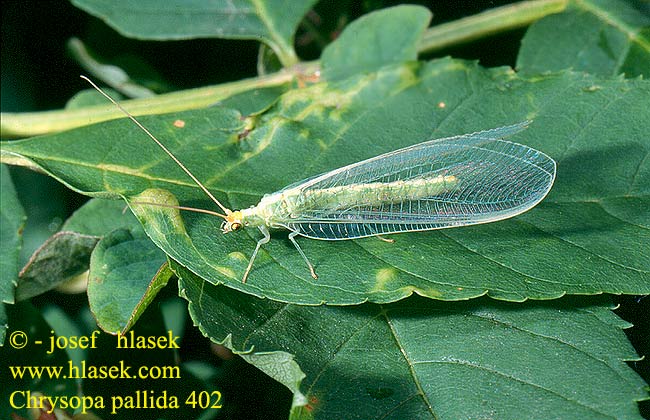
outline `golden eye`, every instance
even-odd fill
[[[235,222],[233,222],[230,226],[231,230],[237,230],[241,228],[242,227],[241,223]]]

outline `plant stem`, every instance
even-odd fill
[[[566,7],[569,0],[532,0],[513,4],[488,10],[478,14],[450,22],[431,27],[426,31],[421,40],[418,49],[419,53],[427,53],[495,34],[526,26],[547,15],[562,12]]]
[[[421,53],[426,53],[494,34],[525,26],[547,15],[560,12],[565,9],[569,0],[532,0],[488,10],[479,14],[429,28],[422,37],[418,50]],[[298,63],[280,72],[218,85],[163,94],[154,97],[122,101],[121,104],[135,116],[181,111],[200,108],[212,105],[223,99],[238,93],[253,89],[288,84],[301,76],[315,74],[321,64],[317,61]],[[77,109],[26,113],[2,113],[0,120],[0,135],[4,138],[26,137],[57,132],[99,122],[123,117],[122,113],[112,105],[106,104]],[[298,60],[290,47],[280,45],[273,49],[277,53],[284,53],[280,56],[285,66]]]
[[[142,98],[155,96],[154,92],[145,87],[133,82],[128,74],[119,67],[101,62],[96,59],[81,40],[73,37],[67,41],[67,48],[69,52],[83,68],[96,78],[127,97],[132,98]]]
[[[180,111],[200,108],[216,104],[219,101],[238,93],[252,89],[289,84],[295,77],[294,71],[283,71],[270,75],[217,85],[162,94],[154,97],[121,101],[125,109],[136,116]],[[13,138],[39,135],[56,132],[118,118],[125,117],[114,105],[108,104],[98,105],[69,110],[65,109],[53,111],[20,113],[3,113],[0,122],[0,135],[4,138]]]

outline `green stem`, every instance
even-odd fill
[[[122,101],[121,105],[134,115],[146,115],[181,111],[206,107],[214,104],[221,100],[241,92],[253,89],[280,85],[289,83],[294,79],[295,75],[293,71],[283,71],[270,75],[217,85],[162,94],[151,98],[144,98]],[[21,113],[2,113],[0,120],[0,135],[5,138],[25,137],[57,132],[108,120],[124,117],[120,110],[108,103],[104,105],[97,105],[77,109]]]
[[[536,0],[517,3],[494,9],[469,17],[429,28],[425,33],[418,48],[419,53],[426,53],[505,31],[525,26],[547,15],[560,12],[565,9],[569,0]],[[314,74],[319,68],[320,62],[303,62],[276,73],[229,83],[159,95],[154,97],[122,101],[121,104],[135,116],[173,112],[205,107],[238,93],[257,88],[277,86],[290,83],[298,76]],[[0,135],[4,138],[26,137],[57,132],[103,121],[123,117],[120,111],[110,104],[106,104],[79,109],[26,113],[2,113],[0,120]],[[292,49],[280,46],[273,49],[280,57],[284,65],[298,60]]]
[[[513,4],[488,10],[479,14],[431,27],[426,31],[421,40],[418,49],[419,53],[427,53],[488,36],[527,26],[545,16],[563,11],[567,6],[569,0],[532,0]]]
[[[82,67],[92,75],[127,97],[132,98],[142,98],[155,96],[155,93],[148,89],[133,82],[130,77],[125,71],[118,67],[113,65],[103,63],[96,59],[80,39],[72,37],[67,43],[68,51]]]
[[[291,46],[283,43],[284,44],[272,44],[271,47],[277,56],[280,62],[284,68],[288,68],[295,65],[299,63],[299,59],[294,50]]]

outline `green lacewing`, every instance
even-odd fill
[[[431,230],[494,222],[518,215],[537,205],[549,192],[555,179],[556,163],[548,155],[526,146],[505,140],[528,127],[529,121],[482,131],[426,141],[339,168],[292,184],[279,191],[265,195],[257,205],[246,209],[233,211],[225,207],[165,146],[127,111],[86,77],[81,76],[124,113],[173,159],[224,213],[178,206],[169,206],[183,210],[198,211],[223,218],[222,233],[228,233],[246,227],[257,227],[261,233],[242,279],[245,283],[260,248],[270,241],[269,229],[285,229],[290,231],[288,237],[308,266],[312,277],[317,278],[314,268],[296,240],[297,236],[321,240],[346,240],[399,233]]]

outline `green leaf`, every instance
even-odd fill
[[[56,369],[60,367],[61,372],[66,372],[70,360],[65,350],[56,347],[49,353],[51,339],[58,337],[42,316],[38,309],[28,302],[21,302],[15,305],[7,306],[9,317],[9,332],[20,339],[17,343],[25,343],[24,347],[17,348],[12,345],[0,346],[0,358],[2,366],[3,385],[0,389],[0,417],[5,419],[14,418],[11,413],[20,414],[26,419],[28,410],[24,408],[11,407],[8,402],[12,393],[18,390],[19,394],[14,396],[17,404],[26,402],[26,392],[31,390],[32,394],[40,393],[46,396],[64,396],[68,398],[78,395],[78,389],[75,379],[64,374],[55,378],[48,376],[49,369]],[[39,377],[32,377],[28,369],[32,367],[38,369],[41,365],[45,369]],[[22,376],[18,375],[13,376],[10,366],[26,369]],[[22,338],[20,332],[25,333]],[[27,340],[22,341],[23,337]]]
[[[643,380],[623,361],[639,359],[621,329],[629,326],[612,313],[605,299],[591,299],[591,303],[567,299],[551,302],[516,304],[481,299],[470,302],[440,302],[414,297],[397,304],[385,305],[365,304],[357,307],[299,306],[259,299],[206,283],[181,267],[174,267],[180,276],[180,291],[190,303],[190,311],[195,323],[212,340],[244,354],[245,359],[295,391],[293,419],[367,418],[416,419],[500,418],[618,418],[641,419],[635,401],[647,398]]]
[[[243,116],[248,116],[260,114],[269,109],[274,103],[278,101],[280,96],[286,91],[287,88],[280,86],[266,88],[254,89],[234,95],[224,100],[219,102],[220,106],[237,110]]]
[[[143,420],[157,420],[163,418],[196,419],[203,410],[199,404],[194,406],[184,403],[193,391],[197,394],[206,389],[206,384],[186,369],[179,355],[178,345],[182,345],[184,336],[178,331],[173,330],[164,324],[160,306],[154,303],[132,330],[120,338],[104,333],[98,335],[96,349],[90,350],[85,360],[87,366],[128,366],[127,375],[119,375],[111,379],[95,379],[89,376],[82,381],[83,395],[102,396],[106,402],[105,408],[95,408],[92,413],[103,418],[137,418]],[[152,397],[161,403],[165,394],[169,409],[157,408],[154,401],[145,409],[145,397]],[[157,341],[159,337],[165,337],[160,346],[143,348],[141,343],[150,343],[151,338]],[[116,409],[116,413],[111,414],[114,407],[111,403],[114,398],[122,398],[123,406]],[[128,397],[136,401],[139,395],[140,409],[128,408]],[[178,399],[178,408],[171,408],[170,400],[174,397]],[[218,409],[212,409],[212,414],[217,413]],[[145,377],[139,375],[152,375]]]
[[[167,282],[172,273],[166,267],[166,256],[146,236],[141,226],[132,214],[124,212],[125,204],[120,201],[93,199],[80,208],[66,221],[61,231],[52,236],[32,257],[22,272],[16,293],[17,299],[22,300],[38,295],[54,288],[78,275],[90,270],[87,290],[89,303],[98,325],[108,332],[126,331],[131,327],[159,291]]]
[[[0,165],[0,345],[4,344],[7,322],[5,303],[9,304],[14,303],[14,290],[17,284],[18,277],[20,252],[22,244],[22,231],[26,218],[25,213],[18,199],[8,168],[4,165]]]
[[[132,38],[151,40],[172,40],[211,37],[234,39],[254,39],[263,42],[272,48],[281,60],[285,67],[296,63],[297,59],[293,47],[294,33],[304,14],[315,4],[316,0],[293,1],[281,0],[218,0],[209,2],[176,0],[161,2],[154,0],[117,2],[101,0],[73,0],[74,5],[103,20],[123,35]]]
[[[57,336],[64,337],[79,336],[86,335],[87,330],[85,327],[94,328],[94,322],[90,325],[82,321],[85,315],[90,316],[86,307],[71,316],[66,313],[64,309],[57,305],[52,304],[40,308],[40,313],[44,320],[49,325],[51,330],[55,331]],[[87,356],[88,352],[92,350],[92,344],[86,348],[77,347],[73,348],[68,347],[63,349],[72,362],[79,365]]]
[[[95,238],[97,246],[92,248],[86,268],[90,270],[88,278],[88,298],[91,310],[99,326],[106,331],[112,333],[123,332],[131,328],[159,291],[167,282],[172,273],[167,269],[165,255],[146,236],[141,226],[133,215],[125,211],[125,203],[120,201],[93,199],[80,208],[67,220],[62,229],[74,232],[82,232]]]
[[[90,106],[106,104],[106,98],[97,91],[93,89],[86,89],[75,94],[66,104],[66,109],[82,109]],[[122,96],[116,91],[110,88],[103,89],[104,91],[116,100],[121,100]]]
[[[88,132],[86,127],[51,137],[46,136],[34,138],[29,141],[3,142],[0,152],[3,159],[15,163],[15,159],[28,160],[12,149],[24,147],[36,146],[34,152],[54,153],[53,157],[45,157],[51,174],[62,173],[73,167],[77,167],[76,179],[86,181],[72,185],[62,178],[56,178],[76,191],[103,198],[119,198],[123,195],[133,195],[151,186],[163,172],[176,174],[179,169],[164,153],[141,132],[125,120],[116,125],[109,123],[104,134]],[[211,142],[236,144],[239,134],[247,127],[237,111],[219,107],[215,107],[211,109],[172,114],[152,119],[143,118],[150,131],[168,139],[177,139],[181,144],[189,141],[204,141],[212,138]],[[180,155],[181,160],[202,162],[206,167],[215,156],[205,154],[206,150],[187,150],[192,157]],[[154,178],[139,176],[145,168],[137,169],[143,161],[139,158],[143,154],[154,158]],[[100,142],[100,138],[133,138],[134,134],[138,141],[116,145],[111,142]],[[163,185],[196,187],[190,181],[180,180],[170,178],[163,181]],[[85,138],[86,146],[75,145],[74,141],[81,140]],[[197,172],[198,179],[205,179],[205,174]],[[139,185],[130,185],[130,182],[140,179]],[[103,170],[107,171],[108,179],[103,179]],[[53,138],[62,139],[63,143],[50,140]],[[176,150],[178,145],[170,145],[171,150]],[[210,144],[205,144],[201,146],[209,150]],[[228,156],[221,156],[222,162]],[[63,154],[69,154],[68,158],[64,158]],[[84,148],[91,145],[89,151]]]
[[[156,295],[167,283],[172,274],[167,268],[165,255],[140,230],[134,233],[125,229],[112,231],[101,239],[92,253],[88,286],[89,303],[98,325],[105,331],[114,333],[126,331],[132,326]]]
[[[98,237],[81,234],[74,232],[58,232],[48,239],[42,246],[37,249],[21,272],[16,293],[16,299],[20,301],[39,295],[53,289],[63,283],[84,272],[88,269],[91,254],[99,239]]]
[[[373,72],[386,65],[416,60],[418,43],[431,18],[431,12],[426,8],[419,6],[398,6],[371,13],[363,16],[346,27],[337,40],[327,46],[322,55],[322,72],[325,79],[330,80],[336,80],[367,72]]]
[[[93,235],[99,241],[90,256],[87,294],[91,310],[99,326],[104,330],[111,333],[124,332],[132,327],[160,290],[167,282],[172,274],[167,268],[165,255],[147,238],[141,226],[132,214],[124,212],[125,202],[95,199],[89,201],[64,223],[63,229]]]
[[[115,230],[125,228],[134,229],[138,229],[140,226],[137,221],[129,212],[125,211],[125,203],[121,201],[96,199],[91,199],[73,213],[64,223],[61,228],[61,231],[69,231],[100,237],[106,235]]]
[[[88,202],[79,209],[65,222],[60,231],[51,236],[47,241],[34,252],[27,264],[21,271],[16,296],[18,300],[24,300],[51,290],[87,271],[89,267],[91,253],[101,237],[116,229],[127,228],[141,230],[141,226],[132,215],[124,212],[125,204],[117,201],[95,199]]]
[[[531,74],[562,70],[567,68],[606,76],[624,73],[627,77],[648,76],[650,67],[650,17],[637,9],[633,3],[625,0],[584,0],[571,2],[569,7],[565,12],[547,17],[533,24],[524,37],[517,61],[517,68]],[[645,7],[639,4],[638,8]]]
[[[19,269],[19,259],[22,242],[21,234],[26,218],[25,213],[19,201],[8,169],[5,165],[0,165],[0,273],[2,274],[0,284],[0,302],[5,303],[14,303],[14,289],[16,286]]]
[[[644,157],[649,146],[650,119],[644,101],[650,94],[650,83],[644,80],[606,79],[568,72],[524,77],[504,68],[488,70],[464,61],[447,59],[386,68],[376,73],[290,91],[260,117],[259,124],[241,141],[236,140],[244,126],[237,113],[221,108],[144,118],[142,122],[165,142],[172,152],[230,208],[239,209],[255,205],[264,194],[274,192],[293,182],[367,158],[429,139],[496,127],[528,119],[535,120],[529,129],[512,139],[545,152],[558,161],[558,177],[550,194],[536,209],[510,220],[467,228],[396,235],[392,245],[373,238],[335,242],[298,239],[302,247],[321,277],[313,281],[304,263],[283,232],[277,232],[259,254],[246,284],[240,282],[259,235],[254,228],[222,236],[219,217],[145,205],[132,205],[151,239],[176,261],[215,285],[221,283],[253,295],[293,303],[353,304],[368,301],[383,303],[401,299],[414,293],[442,300],[466,299],[486,294],[503,300],[548,299],[571,293],[650,293],[650,258],[644,250],[650,239],[650,162]],[[159,190],[135,199],[219,210],[164,153],[127,121],[113,121],[52,136],[2,144],[2,155],[27,159],[74,188],[95,195],[135,195],[153,187]],[[186,122],[182,130],[172,125],[178,118]]]

